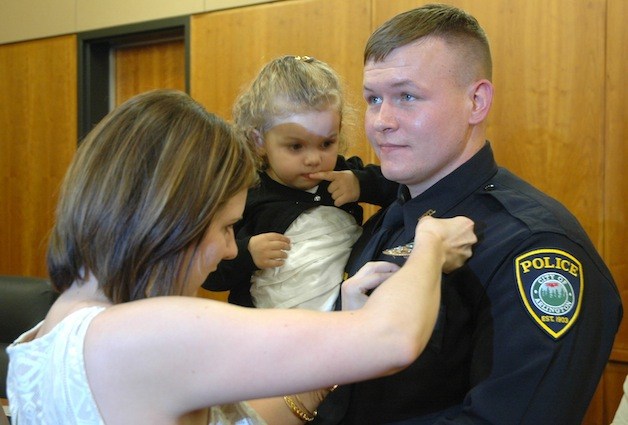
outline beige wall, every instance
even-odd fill
[[[272,2],[273,0],[117,0],[98,1],[78,0],[0,0],[0,44],[74,33],[148,21],[255,4]]]

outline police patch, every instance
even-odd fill
[[[560,338],[571,328],[578,318],[582,302],[583,284],[584,286],[582,265],[576,258],[564,251],[556,249],[537,249],[518,256],[515,260],[516,278],[519,290],[523,303],[533,319],[543,330],[555,339]]]

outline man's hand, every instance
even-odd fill
[[[309,175],[310,178],[315,179],[325,180],[330,182],[328,190],[332,197],[335,206],[339,207],[345,204],[358,201],[360,193],[360,188],[358,178],[349,170],[345,170],[341,171],[332,171],[313,173]]]
[[[278,233],[265,233],[251,237],[248,245],[248,249],[256,266],[260,269],[267,269],[282,266],[287,258],[287,252],[290,248],[290,239],[283,235]]]

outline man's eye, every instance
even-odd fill
[[[370,104],[380,104],[381,102],[381,97],[375,96],[367,96],[366,99],[367,103]]]
[[[400,97],[405,101],[411,101],[417,98],[413,97],[415,96],[405,93]]]

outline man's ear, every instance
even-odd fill
[[[470,96],[472,104],[472,108],[469,120],[469,124],[478,124],[485,120],[491,107],[493,96],[493,86],[491,82],[485,79],[474,82],[470,89]]]

